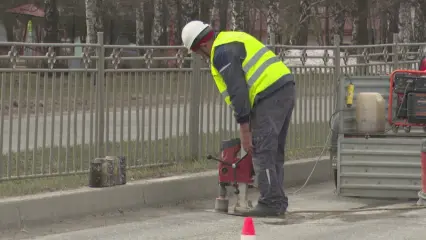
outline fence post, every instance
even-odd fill
[[[335,70],[334,68],[335,74],[335,90],[337,94],[334,95],[334,101],[332,101],[331,109],[334,109],[336,105],[338,112],[339,111],[342,111],[344,107],[344,103],[342,102],[343,96],[344,91],[341,90],[344,89],[344,85],[345,81],[343,81],[343,75],[342,77],[340,62],[341,64],[340,49],[340,36],[336,34],[335,34],[333,38],[334,44],[334,64]],[[335,116],[339,122],[339,133],[343,133],[344,129],[343,122],[343,111]],[[337,102],[337,107],[336,104]]]
[[[333,47],[334,53],[334,62],[335,70],[336,82],[339,81],[340,76],[341,72],[340,64],[341,60],[340,53],[340,36],[336,34],[335,34],[333,38],[334,44],[334,49]]]
[[[96,104],[97,108],[97,133],[96,156],[101,157],[105,156],[104,147],[104,138],[105,126],[104,122],[105,118],[105,109],[104,104],[105,100],[104,87],[105,83],[104,78],[105,71],[104,70],[105,62],[104,33],[98,31],[97,36],[99,46],[97,48],[97,54],[98,58],[97,65],[97,74],[96,95],[97,99],[96,100],[98,104]]]
[[[272,51],[277,54],[276,47],[275,48],[276,42],[276,37],[274,33],[270,33],[270,35],[269,44]]]
[[[191,61],[192,69],[192,75],[190,81],[190,104],[189,127],[189,148],[191,156],[190,157],[194,159],[199,157],[200,149],[200,129],[199,125],[200,113],[200,101],[201,89],[200,89],[202,58],[193,52],[192,57],[192,63]]]
[[[398,45],[398,34],[394,32],[393,37],[392,55],[393,69],[393,71],[397,69],[398,69],[399,63],[399,57],[398,50],[399,52]]]

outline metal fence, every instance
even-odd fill
[[[0,135],[0,150],[0,180],[72,174],[88,171],[90,159],[100,156],[113,155],[127,156],[129,167],[136,168],[152,165],[168,164],[195,158],[201,158],[207,154],[217,154],[220,148],[220,140],[238,135],[238,129],[230,110],[223,102],[211,78],[207,62],[195,56],[191,56],[180,46],[120,46],[103,44],[103,33],[98,33],[98,44],[0,43],[0,90]],[[382,75],[398,68],[416,68],[426,44],[401,44],[396,41],[392,44],[361,46],[292,46],[274,45],[270,46],[295,74],[297,87],[297,101],[287,142],[287,155],[291,158],[310,157],[316,155],[323,146],[328,135],[328,122],[335,105],[336,80],[343,74],[352,75]]]

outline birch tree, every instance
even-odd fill
[[[136,45],[140,45],[140,46],[145,44],[144,37],[144,7],[145,1],[140,1],[135,8],[136,29]]]
[[[389,22],[389,11],[387,10],[383,10],[381,11],[380,12],[380,43],[387,43]]]
[[[181,0],[174,0],[169,6],[170,18],[174,20],[173,23],[173,28],[172,35],[174,39],[173,41],[175,45],[180,45],[182,40],[181,39],[181,31],[183,27],[182,10]]]
[[[221,2],[221,0],[214,0],[213,3],[212,7],[210,11],[210,25],[211,25],[213,29],[218,30],[217,26],[216,25],[216,20],[221,17],[219,17],[219,10]]]
[[[426,40],[425,37],[425,33],[426,27],[425,25],[426,21],[425,14],[423,11],[422,6],[422,2],[424,5],[425,0],[415,0],[413,1],[412,12],[412,22],[413,28],[412,41],[415,42],[423,42]]]
[[[408,1],[402,1],[400,2],[399,15],[399,41],[405,43],[409,43],[412,35],[411,32],[412,32],[411,15],[411,3]]]
[[[235,31],[235,30],[239,31],[243,31],[244,29],[245,24],[244,9],[244,0],[231,0],[231,25],[230,29]]]
[[[254,11],[253,11],[255,7],[254,6],[253,0],[246,0],[243,2],[244,26],[243,30],[248,33],[252,33],[252,31],[250,30],[254,29],[255,25],[256,25],[256,21],[254,21],[256,17],[251,14],[256,12]]]
[[[222,31],[226,29],[228,20],[228,8],[230,4],[229,0],[214,0],[211,6],[210,13],[210,23],[213,28],[217,31]]]
[[[387,35],[387,43],[392,43],[393,41],[393,34],[399,32],[399,10],[400,4],[396,1],[392,1],[392,3],[388,9],[387,14],[387,29],[386,27]],[[389,48],[390,52],[392,49],[393,48]]]
[[[353,15],[352,18],[352,25],[351,40],[351,44],[353,45],[357,45],[358,43],[358,31],[359,21],[359,17],[357,15]]]
[[[320,16],[321,16],[320,12],[319,7],[317,4],[312,10],[313,22],[313,32],[315,35],[317,44],[321,46],[326,45],[330,42],[330,37],[328,33],[329,29],[328,22],[329,17],[328,10],[328,6],[325,7],[325,14],[322,16],[325,16],[325,29],[323,29]],[[326,34],[323,33],[325,32]]]
[[[338,43],[342,44],[343,43],[344,35],[344,28],[346,19],[345,18],[346,10],[343,5],[343,3],[337,0],[331,7],[331,15],[333,19],[333,23],[331,29],[332,34],[334,35],[338,35],[339,37],[340,42]],[[333,41],[334,43],[334,38]]]
[[[57,7],[57,1],[55,0],[46,0],[44,1],[45,21],[45,29],[46,34],[43,42],[52,43],[58,42],[58,29],[59,15]]]
[[[227,28],[228,18],[228,9],[230,5],[230,0],[220,0],[221,2],[219,9],[219,30],[223,31],[224,30]]]
[[[296,45],[307,45],[308,42],[309,30],[310,19],[312,11],[311,8],[313,7],[308,0],[300,0],[299,9],[300,16],[299,18],[297,31],[296,36]]]
[[[181,1],[182,11],[182,16],[183,24],[185,24],[193,20],[196,20],[198,17],[199,4],[199,0],[183,0]]]
[[[152,35],[153,15],[152,11],[153,7],[153,0],[142,0],[137,3],[135,7],[136,41],[136,45],[142,46],[143,45],[152,45]],[[140,55],[144,55],[145,51],[141,49],[138,51]]]
[[[425,24],[426,20],[426,1],[422,0],[418,0],[417,3],[419,6],[419,15],[422,16],[422,20],[419,21],[421,22],[417,22],[417,26],[420,28],[421,28],[423,24],[423,36],[422,40],[419,35],[419,39],[421,39],[419,42],[426,42],[426,28]],[[424,52],[426,52],[426,46],[424,46],[423,49]],[[421,55],[420,57],[422,57]]]
[[[276,39],[280,32],[279,21],[279,8],[280,10],[279,0],[269,0],[268,4],[267,21],[267,42],[270,43],[274,43]]]
[[[164,27],[162,23],[163,17],[163,8],[164,0],[154,0],[154,14],[153,27],[152,44],[155,45],[160,45],[160,42],[163,35],[165,31]]]
[[[103,24],[102,9],[102,4],[103,0],[85,0],[86,14],[86,21],[87,35],[86,42],[89,43],[96,43],[97,41],[97,32],[103,32],[104,28]]]

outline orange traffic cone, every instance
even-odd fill
[[[255,240],[256,238],[255,230],[253,220],[251,217],[247,217],[244,219],[244,223],[241,234],[241,240]]]

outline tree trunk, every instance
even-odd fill
[[[221,2],[219,9],[220,18],[219,18],[220,23],[219,30],[222,31],[226,30],[227,29],[228,17],[228,9],[230,5],[230,0],[220,0]]]
[[[165,30],[162,23],[163,21],[163,1],[165,0],[154,0],[154,18],[153,27],[152,44],[154,45],[158,45],[162,44],[160,43],[161,39],[164,34]]]
[[[420,7],[419,8],[420,12],[423,18],[422,24],[423,22],[423,25],[426,21],[426,1],[422,0],[418,0],[418,3]],[[421,42],[426,42],[426,28],[424,25],[423,31],[425,31],[424,34],[423,38]],[[426,52],[426,46],[424,46],[423,49],[424,52]],[[421,58],[424,56],[418,56]]]
[[[399,29],[399,3],[392,3],[387,12],[387,43],[392,43],[394,42],[393,35],[394,33],[398,33]],[[387,49],[389,53],[393,53],[393,49],[390,45]],[[393,56],[389,56],[387,61],[391,61],[392,57]]]
[[[213,29],[217,30],[218,29],[216,25],[216,21],[219,17],[219,10],[221,2],[221,0],[214,0],[212,8],[210,12],[210,25],[211,25]]]
[[[262,13],[257,9],[255,9],[253,15],[251,16],[253,16],[250,21],[250,27],[251,25],[250,32],[252,34],[254,34],[256,31],[256,25],[258,22],[260,26],[261,24],[261,15]],[[261,36],[258,36],[258,39],[261,39]],[[261,32],[261,31],[262,30],[258,31]]]
[[[374,44],[374,33],[372,31],[372,24],[373,26],[372,20],[373,22],[371,15],[371,1],[367,0],[367,19],[366,18],[367,26],[367,44]]]
[[[198,15],[199,3],[198,1],[190,0],[183,0],[181,1],[182,9],[182,14],[183,24],[185,24],[193,20],[199,20],[196,18],[200,17]]]
[[[354,19],[354,28],[353,35],[352,35],[354,43],[360,45],[367,45],[368,43],[368,0],[357,0],[356,5],[356,10],[355,10],[353,15]]]
[[[168,6],[168,0],[163,0],[162,3],[162,13],[163,11],[161,22],[163,30],[163,33],[160,39],[160,45],[161,45],[165,46],[170,44],[169,38],[170,24],[170,14]]]
[[[409,43],[412,36],[411,12],[411,6],[410,2],[406,1],[402,1],[400,4],[399,13],[399,41],[405,43]]]
[[[324,39],[325,45],[332,45],[330,33],[330,1],[328,0],[326,0],[325,4],[325,18],[324,35]],[[317,12],[318,14],[318,11]]]
[[[231,30],[238,31],[243,31],[245,27],[244,10],[244,0],[231,0]]]
[[[357,28],[356,39],[357,44],[362,45],[367,45],[368,43],[368,21],[368,0],[357,0],[357,11],[358,23]],[[367,67],[360,67],[359,70],[358,74],[364,75],[367,74]],[[357,60],[357,63],[360,64],[366,63],[364,58],[360,56]],[[362,54],[363,50],[364,49],[359,49],[357,54]]]
[[[199,20],[204,21],[202,22],[208,23],[210,19],[209,15],[210,9],[212,6],[211,0],[198,0],[200,1],[199,6]]]
[[[102,7],[102,0],[85,0],[86,12],[86,21],[87,35],[86,42],[89,43],[96,43],[97,41],[97,32],[103,32],[104,28],[103,24]]]
[[[172,19],[174,19],[174,26],[173,31],[174,41],[175,45],[180,45],[182,44],[181,35],[181,31],[183,27],[184,23],[182,17],[182,9],[181,0],[175,0],[175,7],[174,5],[175,12],[174,10]]]
[[[45,21],[45,30],[46,34],[44,38],[44,42],[49,43],[54,43],[58,42],[58,24],[59,20],[58,17],[59,17],[56,0],[46,0],[44,1]]]
[[[352,27],[351,40],[351,44],[354,45],[358,45],[358,35],[359,17],[355,15],[355,16],[352,17]]]
[[[388,24],[389,19],[388,18],[388,10],[382,10],[380,14],[380,43],[382,44],[386,44],[388,39],[388,35],[387,37],[389,31]]]
[[[325,31],[327,31],[328,33],[328,25],[327,27],[328,18],[325,18],[325,26],[326,30],[324,31],[322,27],[321,19],[320,17],[320,13],[318,5],[316,5],[316,6],[312,8],[313,16],[313,24],[314,32],[316,39],[317,44],[321,46],[327,45],[326,44],[325,39],[326,41]],[[327,12],[327,11],[328,10],[324,11]]]
[[[418,0],[413,2],[414,13],[413,26],[413,32],[412,41],[417,43],[421,42],[425,42],[425,27],[426,19],[424,14],[422,8],[421,2],[424,2],[424,0]]]
[[[296,45],[308,45],[309,28],[311,12],[311,6],[310,6],[308,1],[306,0],[302,0],[300,1],[299,10],[300,16],[296,36]]]
[[[336,2],[331,8],[331,14],[333,17],[332,33],[334,38],[334,34],[339,36],[340,44],[341,46],[343,44],[344,36],[345,16],[346,11],[345,10],[341,2]],[[333,43],[330,44],[334,44],[334,40],[333,38]]]
[[[135,9],[136,27],[136,45],[137,45],[141,46],[145,44],[144,29],[144,9],[145,1],[140,1],[142,2],[138,3]]]
[[[418,2],[420,6],[421,11],[423,15],[423,18],[426,19],[426,1],[420,0],[418,0]]]
[[[280,32],[279,23],[279,8],[280,10],[279,0],[269,0],[268,4],[267,25],[267,42],[270,44],[275,42]]]
[[[255,22],[251,21],[250,15],[251,11],[251,9],[253,6],[251,5],[251,1],[247,0],[243,2],[243,12],[244,26],[243,31],[249,33],[250,33],[251,29],[252,26],[255,25]]]
[[[388,14],[388,43],[392,43],[393,41],[393,34],[399,32],[399,6],[401,6],[397,3],[394,3],[390,8]]]

